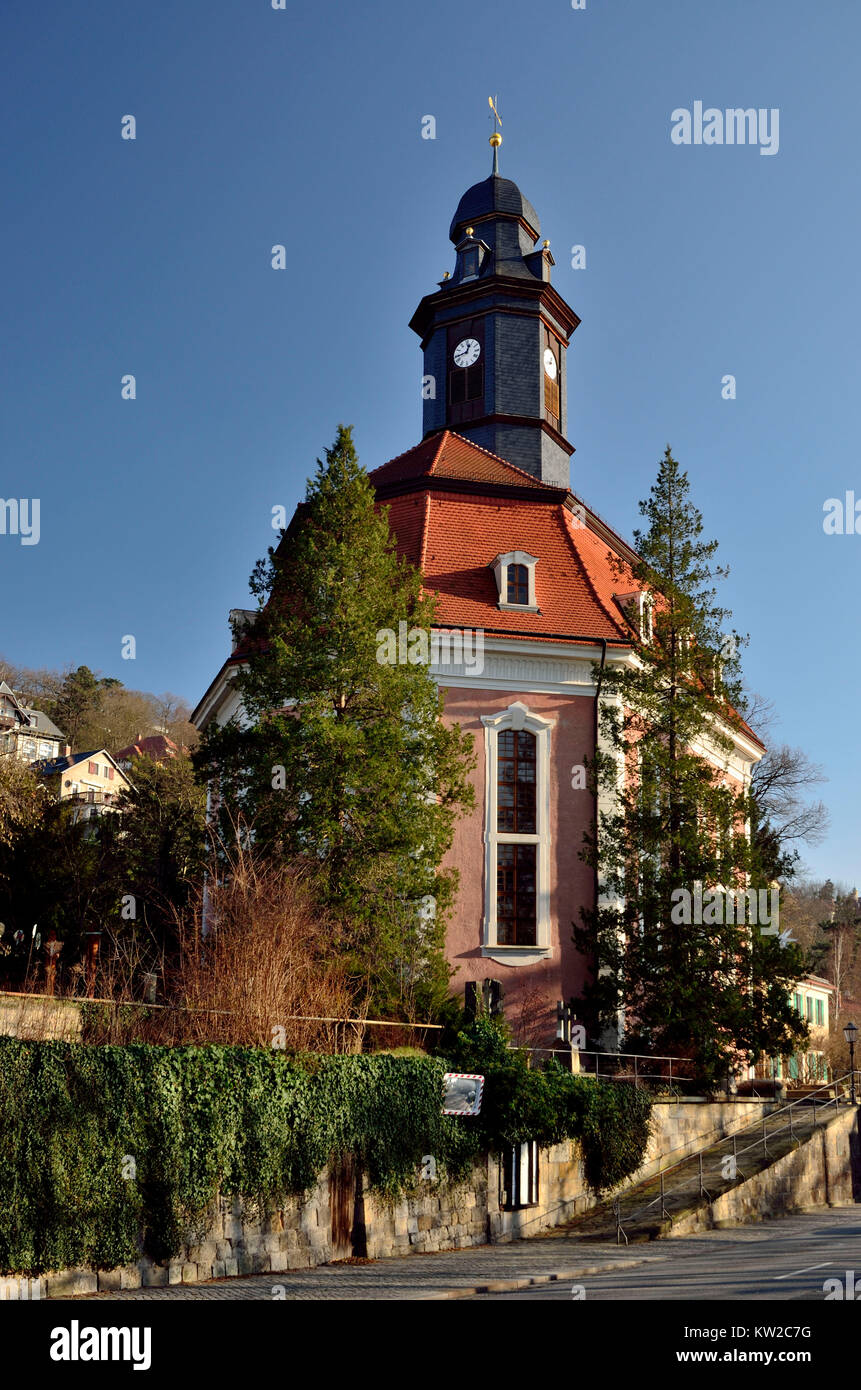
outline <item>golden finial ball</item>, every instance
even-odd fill
[[[503,137],[500,133],[495,131],[489,138],[489,142],[493,148],[501,146]]]
[[[472,237],[474,233],[474,227],[468,226],[465,230],[467,236]]]
[[[543,246],[545,249],[549,249],[550,245],[550,243],[549,239],[545,239],[543,242]]]

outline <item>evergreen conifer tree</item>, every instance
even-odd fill
[[[806,1033],[790,1003],[790,986],[804,970],[800,949],[782,941],[770,911],[770,887],[751,853],[749,838],[750,796],[729,769],[733,727],[743,706],[738,633],[726,626],[731,614],[717,605],[714,581],[728,572],[712,565],[718,542],[702,540],[702,516],[690,500],[688,478],[667,448],[649,498],[639,506],[647,527],[634,533],[638,562],[618,568],[620,587],[636,588],[630,603],[635,661],[605,666],[602,679],[601,738],[592,769],[594,790],[602,793],[596,827],[586,840],[583,857],[597,869],[600,892],[596,906],[575,927],[575,942],[596,959],[596,976],[579,1001],[593,1033],[605,1041],[622,1031],[630,1051],[693,1057],[699,1081],[710,1086],[760,1052],[789,1052]],[[762,889],[754,905],[749,897],[727,901],[722,891],[752,888]]]
[[[222,834],[234,834],[237,815],[251,830],[255,844],[267,857],[310,865],[320,902],[347,921],[352,976],[369,1008],[410,1017],[438,1008],[446,995],[450,972],[444,957],[445,921],[456,889],[457,873],[439,866],[451,842],[456,815],[471,805],[472,738],[442,720],[442,698],[426,664],[435,600],[423,591],[420,572],[397,553],[385,510],[376,509],[373,489],[357,460],[350,429],[341,426],[281,543],[256,565],[250,584],[260,608],[250,634],[252,649],[236,680],[246,720],[207,730],[196,762],[219,786]]]

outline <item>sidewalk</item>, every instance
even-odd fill
[[[355,1264],[330,1264],[311,1270],[265,1274],[205,1282],[91,1295],[92,1299],[103,1300],[426,1300],[454,1299],[478,1293],[514,1290],[548,1282],[577,1281],[592,1275],[664,1260],[664,1256],[630,1254],[613,1246],[584,1248],[582,1240],[559,1235],[551,1241],[539,1237],[503,1245],[475,1247],[458,1251],[416,1255]]]

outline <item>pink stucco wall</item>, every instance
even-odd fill
[[[447,955],[456,970],[451,986],[461,994],[466,980],[499,979],[503,984],[505,1011],[516,1030],[525,1028],[533,1045],[553,1044],[556,1001],[578,994],[590,966],[572,944],[572,923],[580,921],[580,908],[594,903],[594,871],[579,858],[584,832],[591,824],[595,801],[587,789],[572,789],[571,768],[594,754],[594,701],[590,697],[446,688],[444,717],[473,735],[477,761],[473,776],[476,793],[476,809],[457,823],[452,849],[446,861],[460,870],[460,887],[447,932]],[[555,725],[551,731],[550,824],[551,828],[550,871],[551,953],[533,965],[510,965],[481,954],[485,890],[495,891],[495,884],[485,886],[485,739],[481,716],[498,713],[518,701]]]

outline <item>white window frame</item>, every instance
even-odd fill
[[[482,716],[485,738],[485,902],[481,953],[505,964],[529,964],[548,957],[551,948],[550,893],[550,809],[551,733],[556,721],[543,718],[521,702],[517,702],[493,715]],[[497,938],[497,847],[501,844],[536,845],[536,941],[534,945],[499,944]],[[498,734],[510,730],[531,732],[536,738],[536,834],[521,834],[499,831],[497,827],[498,751]]]
[[[535,574],[538,558],[524,552],[514,551],[497,556],[492,566],[495,574],[498,592],[498,609],[504,611],[539,612],[536,596]],[[528,578],[528,602],[524,604],[512,604],[507,601],[508,583],[508,566],[511,564],[521,565],[527,568]]]
[[[643,642],[648,645],[653,639],[653,623],[654,605],[652,593],[645,591],[636,591],[629,593],[615,595],[617,600],[625,610],[626,614]]]

